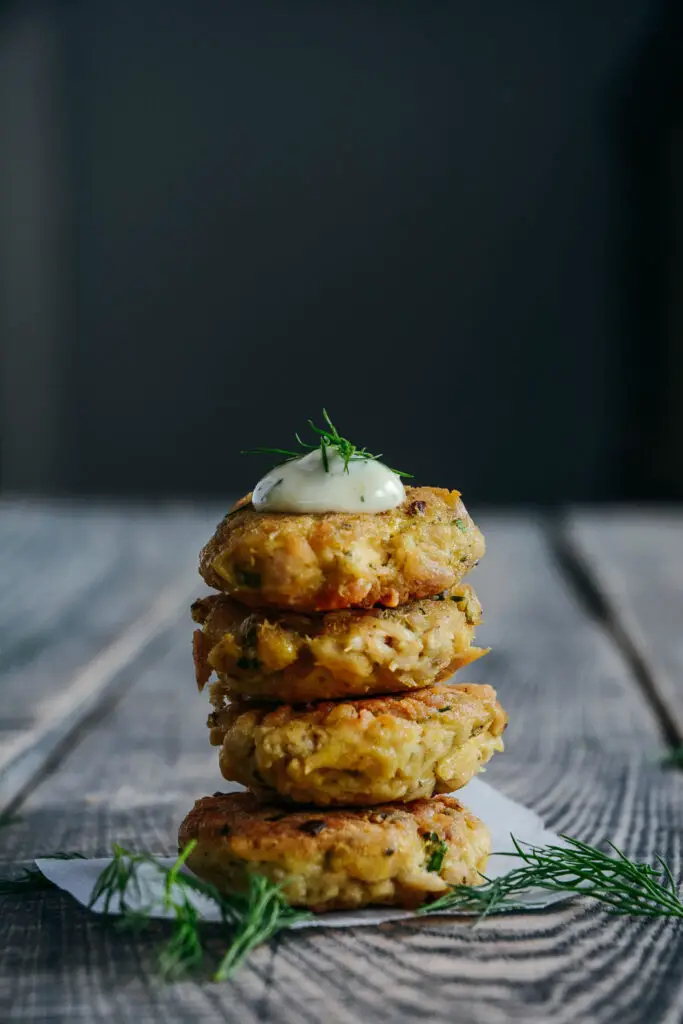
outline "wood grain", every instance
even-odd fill
[[[72,732],[124,680],[125,670],[184,611],[196,585],[196,552],[207,518],[182,508],[155,512],[143,509],[113,512],[98,507],[5,503],[0,506],[0,555],[3,567],[3,586],[0,598],[0,673],[3,701],[0,711],[0,813],[49,762]]]
[[[155,935],[132,937],[103,929],[99,921],[59,894],[46,893],[23,903],[5,901],[0,912],[0,1018],[4,1020],[104,1021],[331,1022],[432,1020],[495,1024],[514,1020],[540,1022],[674,1022],[683,996],[683,929],[675,923],[614,918],[581,901],[542,913],[491,919],[475,927],[445,919],[376,928],[308,931],[287,935],[254,954],[234,982],[221,986],[192,980],[169,988],[158,985],[154,971]],[[656,767],[662,744],[659,728],[623,656],[599,623],[591,617],[552,560],[542,530],[534,522],[506,517],[484,523],[490,552],[472,579],[485,607],[486,622],[479,639],[495,649],[466,676],[493,682],[511,716],[506,753],[493,761],[486,780],[536,808],[553,827],[595,842],[608,837],[644,860],[661,851],[679,876],[682,870],[683,779]],[[190,616],[166,632],[153,660],[138,657],[129,667],[133,682],[109,714],[86,732],[58,769],[34,788],[21,810],[22,821],[0,833],[4,859],[14,862],[59,849],[77,849],[89,855],[105,852],[113,840],[162,853],[174,849],[177,824],[197,796],[221,788],[215,753],[208,745],[204,721],[208,703],[197,695],[189,663]]]
[[[613,625],[621,642],[631,649],[644,668],[655,698],[662,709],[674,739],[683,744],[683,515],[673,512],[611,511],[598,513],[575,512],[567,519],[566,528],[569,541],[609,607]]]

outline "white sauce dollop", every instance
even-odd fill
[[[301,513],[345,512],[350,513],[378,513],[397,507],[405,500],[405,490],[400,477],[389,468],[376,460],[351,460],[348,465],[348,473],[344,468],[344,462],[336,449],[327,447],[326,452],[329,472],[325,469],[320,448],[273,469],[260,480],[253,491],[252,502],[255,508],[263,511]]]

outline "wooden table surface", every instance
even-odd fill
[[[208,702],[196,692],[191,665],[189,602],[203,587],[196,573],[196,555],[222,510],[181,507],[125,508],[7,503],[0,505],[0,554],[4,579],[0,599],[0,810],[12,807],[20,821],[0,829],[0,872],[61,849],[105,856],[114,842],[160,854],[174,853],[177,825],[197,797],[221,788],[216,753],[208,745],[205,724]],[[164,985],[155,973],[155,950],[166,926],[141,935],[118,934],[58,891],[0,898],[0,1021],[77,1022],[218,1021],[353,1024],[358,1021],[531,1022],[680,1022],[683,1018],[683,922],[613,917],[584,900],[539,913],[490,918],[478,925],[443,919],[343,930],[317,929],[290,933],[255,951],[233,981],[221,985],[194,980]],[[504,792],[536,809],[551,827],[595,843],[609,838],[635,857],[651,861],[659,852],[682,877],[683,774],[659,766],[668,746],[683,741],[683,514],[627,511],[573,512],[562,519],[520,514],[481,516],[489,553],[472,577],[487,616],[478,638],[494,650],[462,678],[493,683],[510,715],[505,754],[494,759],[485,778]]]

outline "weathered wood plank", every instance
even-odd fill
[[[4,583],[0,597],[0,686],[3,699],[0,708],[0,813],[54,756],[61,743],[122,679],[122,671],[181,613],[196,585],[196,551],[212,517],[185,508],[110,510],[98,506],[4,502],[0,504],[0,551]]]
[[[467,1019],[477,1024],[511,1021],[673,1021],[683,993],[683,929],[668,923],[615,919],[580,902],[541,914],[491,920],[475,928],[450,921],[347,931],[318,930],[288,935],[251,958],[234,983],[222,986],[189,981],[171,989],[158,988],[153,973],[153,940],[108,932],[64,897],[50,893],[0,916],[0,1017],[12,1020],[40,1019],[105,1021],[164,1020],[335,1022]],[[509,794],[536,807],[554,827],[593,841],[610,837],[634,855],[650,859],[661,851],[680,875],[683,828],[683,779],[656,768],[662,737],[621,653],[583,608],[550,559],[542,532],[524,520],[496,519],[485,524],[490,551],[474,578],[488,618],[479,638],[495,648],[468,676],[492,681],[511,715],[506,754],[495,759],[486,777]],[[189,660],[190,617],[170,629],[153,661],[141,659],[131,667],[132,685],[111,713],[86,734],[58,770],[34,789],[21,811],[22,822],[3,831],[3,858],[12,861],[74,847],[90,855],[105,852],[112,840],[161,853],[174,849],[177,824],[197,796],[221,787],[215,753],[208,745],[204,723],[207,703],[196,694]]]
[[[577,511],[568,518],[566,525],[567,537],[607,603],[620,638],[642,662],[655,699],[662,708],[673,737],[683,743],[683,515],[675,512],[618,511],[592,512]]]
[[[261,1019],[267,969],[273,955],[267,946],[256,951],[252,957],[249,971],[241,972],[229,986],[232,998],[226,1009],[217,986],[192,983],[162,984],[156,975],[155,946],[169,937],[169,928],[160,921],[149,934],[128,933],[122,944],[120,934],[104,928],[100,920],[57,893],[48,892],[32,898],[4,898],[1,909],[3,940],[3,970],[0,979],[0,1009],[2,1021],[14,1021],[94,1024],[109,1021],[131,1024],[164,1024],[178,1020],[254,1024]]]

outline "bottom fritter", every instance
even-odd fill
[[[283,893],[293,906],[306,907],[316,912],[383,905],[413,908],[443,894],[451,884],[480,885],[490,852],[489,829],[452,797],[442,796],[401,805],[389,804],[355,810],[330,810],[312,809],[287,811],[276,805],[264,805],[248,792],[216,795],[199,799],[180,827],[178,844],[182,850],[192,839],[198,841],[187,862],[192,871],[222,891],[244,891],[249,874],[256,873],[283,885]]]

